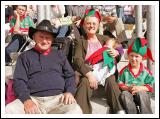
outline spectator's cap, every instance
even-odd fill
[[[96,17],[99,21],[100,23],[101,19],[101,16],[99,12],[99,11],[96,10],[92,8],[88,9],[86,9],[84,16],[81,21],[80,25],[83,25],[85,17],[89,16],[94,17]]]
[[[30,38],[33,39],[33,34],[37,32],[38,31],[43,31],[51,33],[53,36],[55,38],[57,34],[53,32],[52,27],[52,26],[49,20],[44,19],[44,20],[41,21],[36,27],[37,28],[29,27],[29,33],[28,33]]]
[[[154,61],[154,59],[153,59],[151,51],[147,46],[148,41],[144,38],[141,38],[137,37],[131,44],[128,49],[127,54],[132,53],[130,52],[134,52],[140,54],[143,58],[144,59],[149,58],[153,63]]]

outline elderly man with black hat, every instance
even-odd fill
[[[17,99],[6,106],[6,113],[29,114],[45,114],[49,113],[56,114],[71,114],[75,113],[80,115],[82,112],[79,106],[73,96],[76,90],[74,75],[74,72],[67,60],[66,56],[64,56],[62,52],[51,48],[51,45],[56,35],[52,31],[51,23],[47,20],[44,20],[38,24],[36,28],[30,27],[29,30],[29,37],[34,40],[35,40],[36,44],[34,48],[22,53],[18,58],[14,74],[14,81],[13,86]]]

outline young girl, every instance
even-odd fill
[[[150,70],[142,64],[142,61],[148,57],[154,62],[150,49],[146,47],[147,41],[147,40],[143,38],[136,38],[133,43],[129,46],[128,53],[127,51],[128,55],[129,64],[122,69],[119,76],[118,81],[119,86],[122,91],[120,98],[123,104],[124,108],[128,114],[138,114],[136,113],[145,114],[150,114],[152,113],[151,106],[150,97],[148,92],[153,92],[153,88],[154,78]],[[137,108],[139,105],[139,110],[137,110]]]
[[[86,62],[89,62],[90,66],[93,68],[93,73],[97,80],[99,84],[103,85],[104,87],[105,83],[106,78],[107,78],[115,73],[116,69],[116,63],[113,57],[110,56],[108,51],[106,50],[113,48],[115,49],[119,47],[120,45],[120,44],[117,39],[113,38],[111,38],[107,40],[105,45],[101,48],[97,50],[97,51],[90,55],[91,56],[87,58]],[[79,81],[79,77],[80,75],[77,71],[76,74],[76,80],[77,84]]]

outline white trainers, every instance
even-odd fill
[[[125,114],[127,113],[123,110],[120,110],[116,113],[119,114]]]

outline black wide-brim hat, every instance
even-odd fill
[[[37,32],[38,31],[43,31],[51,33],[53,36],[53,38],[56,38],[57,34],[53,32],[52,27],[52,26],[49,20],[48,20],[45,19],[41,21],[36,27],[37,28],[29,27],[29,32],[28,33],[30,38],[33,39],[33,34]]]

